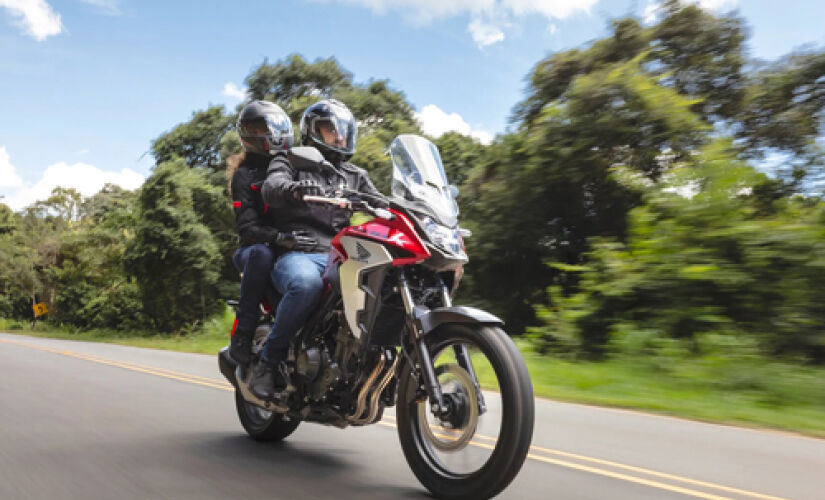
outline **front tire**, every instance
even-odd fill
[[[235,395],[236,407],[238,415],[242,425],[250,437],[255,440],[264,442],[281,441],[293,433],[301,422],[296,419],[286,420],[283,414],[268,411],[249,403],[245,400],[240,392],[236,390]]]
[[[495,445],[490,444],[490,438],[476,432],[477,422],[464,422],[464,429],[456,429],[460,434],[450,434],[449,423],[444,430],[433,431],[430,424],[422,420],[430,413],[421,407],[427,403],[420,401],[419,381],[413,376],[408,364],[400,375],[397,420],[399,437],[406,460],[419,481],[437,498],[452,499],[484,499],[493,497],[509,485],[521,468],[528,454],[534,426],[534,404],[532,386],[526,366],[520,353],[510,338],[499,328],[492,326],[448,324],[427,335],[427,344],[434,362],[439,354],[449,351],[449,346],[460,344],[473,347],[477,359],[484,355],[497,379],[501,397],[499,430]],[[460,442],[470,453],[479,451],[468,447],[489,450],[489,455],[476,470],[457,471],[451,468],[439,453],[449,449],[449,439]],[[461,380],[468,380],[453,363],[445,369],[436,369],[437,373],[455,372],[453,386],[462,386]],[[452,392],[456,395],[466,394],[467,388]],[[462,396],[460,400],[476,402],[475,398]],[[433,443],[432,436],[439,436],[443,441]],[[438,376],[443,390],[450,390]]]

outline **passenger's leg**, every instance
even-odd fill
[[[268,246],[261,244],[255,244],[238,249],[233,257],[233,262],[236,268],[243,273],[241,281],[241,293],[237,317],[237,326],[230,343],[230,355],[237,363],[248,364],[251,358],[251,346],[255,328],[260,314],[260,304],[265,294],[265,290],[269,282],[269,275],[274,263],[274,253]]]

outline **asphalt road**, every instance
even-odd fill
[[[379,425],[345,430],[305,423],[284,443],[262,445],[247,438],[236,417],[232,391],[219,374],[215,357],[93,343],[55,340],[0,334],[0,499],[107,499],[186,498],[209,499],[242,498],[377,498],[429,498],[410,471],[400,449],[391,412]],[[638,413],[538,400],[533,448],[520,474],[499,499],[653,499],[690,497],[709,499],[825,499],[825,441],[780,433],[721,426]]]

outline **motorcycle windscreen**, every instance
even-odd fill
[[[438,150],[434,144],[421,136],[405,134],[397,136],[390,146],[393,168],[392,196],[425,203],[446,227],[455,227],[457,223],[458,206],[451,192],[450,188]]]

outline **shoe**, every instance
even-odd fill
[[[285,385],[282,372],[281,363],[274,365],[262,359],[260,359],[255,365],[252,370],[249,383],[249,388],[253,395],[263,400],[273,400],[279,389],[283,389]]]
[[[250,364],[252,352],[252,342],[253,332],[246,332],[237,330],[230,340],[229,356],[238,364],[245,365]]]

